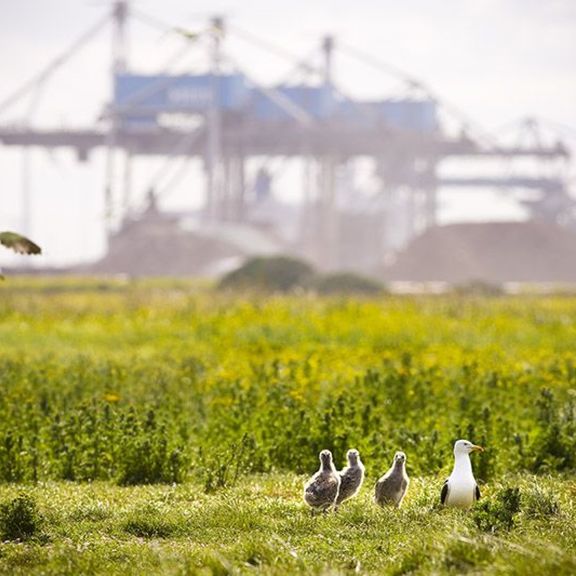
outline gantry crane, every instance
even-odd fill
[[[126,31],[130,15],[158,26],[157,20],[131,8],[127,0],[117,0],[109,13],[30,82],[0,105],[0,114],[47,82],[51,75],[106,26],[112,23],[114,44],[112,68],[114,92],[99,124],[81,129],[40,130],[30,123],[23,126],[0,125],[0,142],[6,146],[74,149],[80,161],[89,161],[92,150],[103,147],[109,152],[104,196],[111,227],[124,216],[113,213],[114,197],[119,194],[116,173],[116,150],[123,150],[125,163],[138,156],[159,156],[167,158],[199,159],[203,162],[205,179],[204,219],[211,222],[245,221],[252,190],[247,178],[246,164],[253,158],[264,159],[264,167],[271,158],[297,159],[304,167],[301,238],[298,245],[318,262],[328,268],[340,266],[338,244],[346,223],[337,200],[337,175],[340,169],[360,158],[370,159],[384,204],[381,227],[394,226],[394,196],[403,195],[408,229],[404,240],[437,223],[438,190],[446,187],[536,190],[541,195],[535,201],[525,201],[533,216],[566,222],[573,210],[573,201],[564,178],[557,176],[542,177],[520,173],[497,176],[446,177],[440,171],[446,159],[484,159],[513,160],[527,157],[547,165],[553,162],[565,163],[571,155],[561,140],[550,145],[537,140],[505,146],[462,125],[458,130],[447,131],[442,119],[443,101],[415,79],[354,48],[339,45],[332,36],[322,39],[323,66],[298,63],[316,76],[314,82],[263,86],[254,81],[225,49],[226,34],[236,34],[251,42],[255,36],[228,26],[222,17],[214,17],[206,28],[195,33],[174,27],[166,28],[184,38],[193,50],[200,36],[208,39],[210,67],[205,73],[140,75],[131,70],[126,56]],[[347,97],[335,83],[332,67],[337,49],[380,71],[396,74],[412,91],[404,98],[365,101]],[[196,118],[192,128],[182,129],[163,124],[162,119],[172,113]],[[128,212],[131,208],[131,191],[123,189],[121,206]],[[379,259],[388,248],[385,232],[374,257]]]

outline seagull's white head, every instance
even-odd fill
[[[354,466],[358,465],[360,459],[359,452],[358,450],[354,449],[350,449],[347,453],[347,457],[348,465],[350,466]]]
[[[402,463],[406,462],[406,455],[405,453],[401,451],[397,451],[394,456],[394,463]]]
[[[463,454],[467,455],[475,451],[484,451],[483,447],[473,444],[466,440],[457,440],[454,445],[454,453],[455,457]]]
[[[332,466],[332,453],[328,450],[322,450],[319,455],[319,458],[323,468],[331,468]]]

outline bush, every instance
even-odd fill
[[[43,521],[42,517],[38,511],[36,503],[30,495],[22,494],[9,502],[3,504],[0,508],[0,528],[3,541],[10,540],[26,540],[36,537],[40,534]]]
[[[372,295],[382,293],[385,289],[384,285],[373,279],[368,278],[352,273],[343,272],[316,276],[312,283],[313,288],[320,294],[330,295],[331,294],[357,294]]]
[[[203,463],[200,469],[203,477],[204,489],[205,493],[211,493],[224,488],[228,488],[236,484],[240,475],[249,469],[249,459],[254,450],[254,446],[253,439],[249,437],[245,434],[238,443],[228,446],[223,446],[218,450],[214,450],[209,453],[200,450],[199,458]]]
[[[134,412],[130,413],[124,424],[126,428],[122,446],[123,459],[120,465],[120,474],[118,480],[119,485],[129,485],[163,483],[181,483],[184,479],[189,464],[182,446],[178,446],[170,436],[165,423],[157,421],[155,410],[149,410],[144,419],[139,419]]]
[[[547,472],[560,472],[572,470],[576,467],[576,400],[572,394],[565,403],[560,402],[552,390],[544,387],[540,392],[540,396],[536,402],[536,406],[538,410],[536,432],[530,448],[532,459],[530,467],[531,471],[538,473]]]
[[[519,488],[507,488],[497,493],[495,500],[486,500],[482,502],[476,507],[474,515],[474,520],[479,529],[486,532],[493,532],[513,529],[515,522],[515,516],[520,512],[521,506],[521,498]]]
[[[224,276],[220,282],[219,287],[223,289],[243,289],[268,291],[287,292],[305,284],[307,279],[314,273],[313,268],[307,263],[301,260],[285,256],[278,256],[274,257],[258,257],[249,259],[239,268]]]

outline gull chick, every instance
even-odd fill
[[[400,451],[395,453],[393,462],[390,468],[376,483],[375,488],[374,500],[379,506],[391,505],[400,507],[409,485],[409,478],[406,472],[405,463],[406,465],[406,456],[404,452]]]
[[[305,485],[304,490],[304,501],[314,510],[318,510],[325,511],[333,505],[338,495],[340,484],[340,477],[333,463],[332,453],[328,450],[322,450],[319,455],[320,463],[320,468]]]
[[[352,449],[347,451],[347,466],[342,469],[339,474],[341,480],[339,492],[335,504],[335,510],[346,500],[351,498],[357,494],[363,482],[365,469],[360,457],[358,450]]]
[[[477,451],[484,451],[482,447],[473,444],[466,440],[457,440],[454,445],[454,467],[451,474],[444,484],[441,491],[441,504],[452,507],[467,508],[471,507],[474,502],[480,499],[480,491],[472,471],[472,467],[470,457],[470,453]]]

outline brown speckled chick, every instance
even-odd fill
[[[360,489],[364,479],[364,466],[360,458],[358,450],[352,449],[347,451],[347,466],[342,469],[339,474],[341,479],[340,489],[335,504],[335,511],[340,504],[356,495]]]
[[[376,503],[381,506],[390,505],[400,507],[409,485],[409,479],[405,469],[406,457],[405,452],[396,452],[393,463],[389,470],[379,479],[375,486],[375,494],[374,498]]]
[[[319,455],[320,463],[320,468],[305,485],[304,490],[304,501],[314,510],[325,511],[333,505],[337,497],[340,485],[340,478],[333,462],[332,453],[328,450],[322,450]]]

